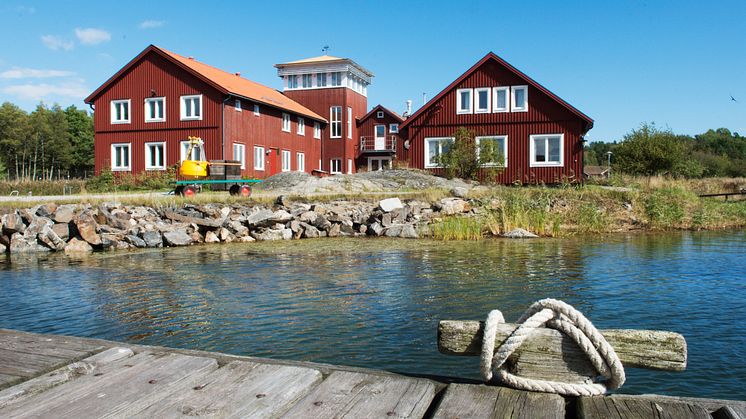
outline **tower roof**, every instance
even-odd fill
[[[313,57],[282,63],[275,64],[275,67],[279,70],[288,69],[292,69],[309,66],[335,66],[337,65],[351,67],[369,78],[374,77],[374,74],[351,59],[347,58],[343,58],[327,55],[323,55],[321,56]]]

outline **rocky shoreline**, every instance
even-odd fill
[[[224,204],[184,205],[180,207],[157,208],[117,203],[57,205],[50,203],[23,209],[6,209],[0,218],[0,253],[55,252],[76,253],[93,251],[185,246],[202,243],[206,244],[352,236],[378,236],[410,238],[431,236],[430,224],[444,216],[472,214],[476,212],[468,200],[460,197],[445,198],[433,203],[395,198],[384,199],[378,202],[354,201],[336,201],[325,203],[291,202],[281,195],[272,205]]]

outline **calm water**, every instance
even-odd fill
[[[482,319],[491,308],[499,308],[511,322],[533,301],[547,297],[561,298],[580,309],[600,328],[645,328],[678,331],[686,337],[689,347],[689,368],[683,374],[629,370],[624,392],[746,399],[746,235],[742,232],[620,236],[605,238],[522,241],[486,241],[479,243],[439,243],[423,241],[339,239],[202,247],[139,252],[98,254],[76,261],[59,254],[43,258],[0,258],[0,327],[158,345],[220,351],[229,353],[360,366],[406,372],[477,378],[477,359],[441,356],[436,350],[436,326],[438,319]]]

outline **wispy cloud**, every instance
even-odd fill
[[[67,83],[53,84],[42,83],[36,84],[25,84],[5,86],[1,92],[16,96],[21,99],[26,100],[42,100],[47,98],[56,97],[76,98],[79,99],[83,98],[89,93],[89,89],[80,82],[65,82]]]
[[[64,39],[60,37],[52,35],[42,35],[41,38],[42,43],[48,48],[52,50],[63,50],[67,51],[72,50],[74,45],[72,41]]]
[[[161,20],[146,20],[142,22],[137,26],[141,29],[147,29],[158,28],[164,26],[166,22]]]
[[[105,42],[109,41],[111,38],[111,34],[105,30],[94,28],[75,28],[75,34],[81,44],[86,45],[96,45]]]
[[[75,73],[70,71],[47,69],[20,68],[16,67],[0,73],[0,79],[11,79],[34,78],[44,78],[67,77],[75,75]]]

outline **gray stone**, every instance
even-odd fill
[[[96,222],[90,212],[84,212],[78,215],[73,219],[81,238],[88,242],[90,244],[94,246],[102,244],[101,238],[96,231]]]
[[[217,233],[218,238],[223,242],[229,243],[234,241],[235,237],[228,229],[224,228],[220,228]]]
[[[288,212],[284,210],[278,210],[273,213],[273,215],[272,220],[277,223],[285,224],[293,219],[293,216]]]
[[[62,223],[66,224],[71,222],[74,216],[77,206],[72,204],[62,205],[57,208],[54,214],[53,220],[57,223]]]
[[[287,207],[291,204],[287,196],[283,195],[279,195],[275,200],[274,204],[277,206]]]
[[[67,244],[65,248],[65,254],[76,253],[88,253],[93,251],[92,247],[87,241],[76,238],[72,238]]]
[[[70,234],[70,229],[69,224],[65,223],[58,223],[51,226],[52,230],[56,233],[59,238],[63,240],[67,240],[69,238]]]
[[[240,236],[237,240],[238,242],[243,243],[255,242],[257,240],[255,239],[249,235],[241,237]]]
[[[222,207],[220,210],[220,215],[221,219],[227,219],[228,217],[231,213],[231,208],[227,207]]]
[[[60,238],[49,225],[44,225],[44,226],[37,236],[38,240],[45,244],[49,249],[61,251],[65,248],[65,241]]]
[[[139,237],[135,235],[129,235],[125,236],[125,240],[126,240],[135,247],[139,248],[143,248],[147,247],[147,245],[145,241]]]
[[[388,227],[392,225],[392,215],[389,213],[385,213],[387,214],[383,214],[381,218],[381,225],[384,227]]]
[[[163,233],[163,238],[166,245],[171,246],[186,246],[192,244],[194,241],[192,237],[186,233],[186,231],[182,229],[177,229],[179,230],[175,230]]]
[[[370,224],[367,231],[369,235],[380,236],[384,233],[384,228],[381,223],[377,222],[373,222],[375,223]]]
[[[317,229],[326,231],[327,230],[331,227],[331,224],[324,215],[318,215],[314,221],[311,224],[315,226]]]
[[[367,234],[368,227],[364,224],[360,224],[362,225],[359,225],[358,230],[360,233],[364,235]]]
[[[150,248],[163,247],[163,239],[159,231],[144,231],[141,236],[145,242],[147,247]]]
[[[22,233],[25,229],[25,225],[21,216],[16,212],[11,213],[3,215],[2,220],[3,232],[9,236],[13,235],[15,233]]]
[[[340,231],[345,234],[351,234],[349,235],[356,233],[353,222],[350,220],[344,220],[340,225]]]
[[[414,239],[418,238],[418,235],[413,225],[409,224],[404,224],[406,225],[403,225],[399,234],[399,237],[404,238],[410,238]]]
[[[311,224],[315,223],[316,219],[318,218],[319,214],[313,211],[306,211],[300,215],[299,220],[303,222]]]
[[[517,239],[524,238],[535,238],[539,237],[539,236],[524,229],[520,228],[516,228],[502,235],[502,237],[509,238]]]
[[[205,240],[204,238],[205,243],[211,244],[218,243],[221,241],[216,233],[212,231],[208,231],[205,236]]]
[[[332,224],[328,231],[328,237],[337,237],[340,235],[340,231],[341,229],[339,224]]]
[[[249,230],[248,228],[238,221],[232,221],[228,223],[227,222],[227,226],[230,231],[237,236],[241,237],[247,235]]]
[[[468,189],[463,187],[455,187],[450,190],[452,196],[459,198],[466,198],[466,197],[468,193]]]
[[[297,234],[302,232],[302,229],[301,222],[297,220],[294,220],[290,222],[288,227],[293,231],[293,233]]]
[[[320,237],[320,232],[317,228],[312,225],[305,223],[301,223],[301,226],[303,230],[302,237],[305,238],[316,238]]]
[[[261,209],[250,214],[247,218],[247,224],[251,227],[260,227],[274,223],[273,217],[275,212],[267,209]]]
[[[52,218],[52,216],[55,212],[58,206],[54,203],[45,203],[47,204],[40,205],[36,212],[35,211],[36,215],[47,218]]]
[[[379,201],[379,208],[383,211],[387,213],[399,208],[403,208],[403,204],[399,198],[387,198]]]
[[[285,240],[290,240],[293,238],[293,234],[292,230],[288,229],[285,229],[281,231],[282,233],[282,239]]]
[[[462,199],[458,198],[444,198],[440,200],[441,213],[445,215],[451,215],[460,214],[469,211],[471,208],[467,202]]]
[[[47,252],[52,249],[37,242],[37,234],[29,232],[16,233],[11,236],[9,249],[11,254],[18,253],[41,252]]]
[[[388,237],[398,237],[401,233],[402,229],[402,225],[396,224],[389,227],[385,230],[384,235]]]
[[[257,240],[262,241],[267,241],[288,240],[292,238],[292,230],[288,229],[279,230],[271,229],[263,229],[263,230],[252,232],[251,236]]]

